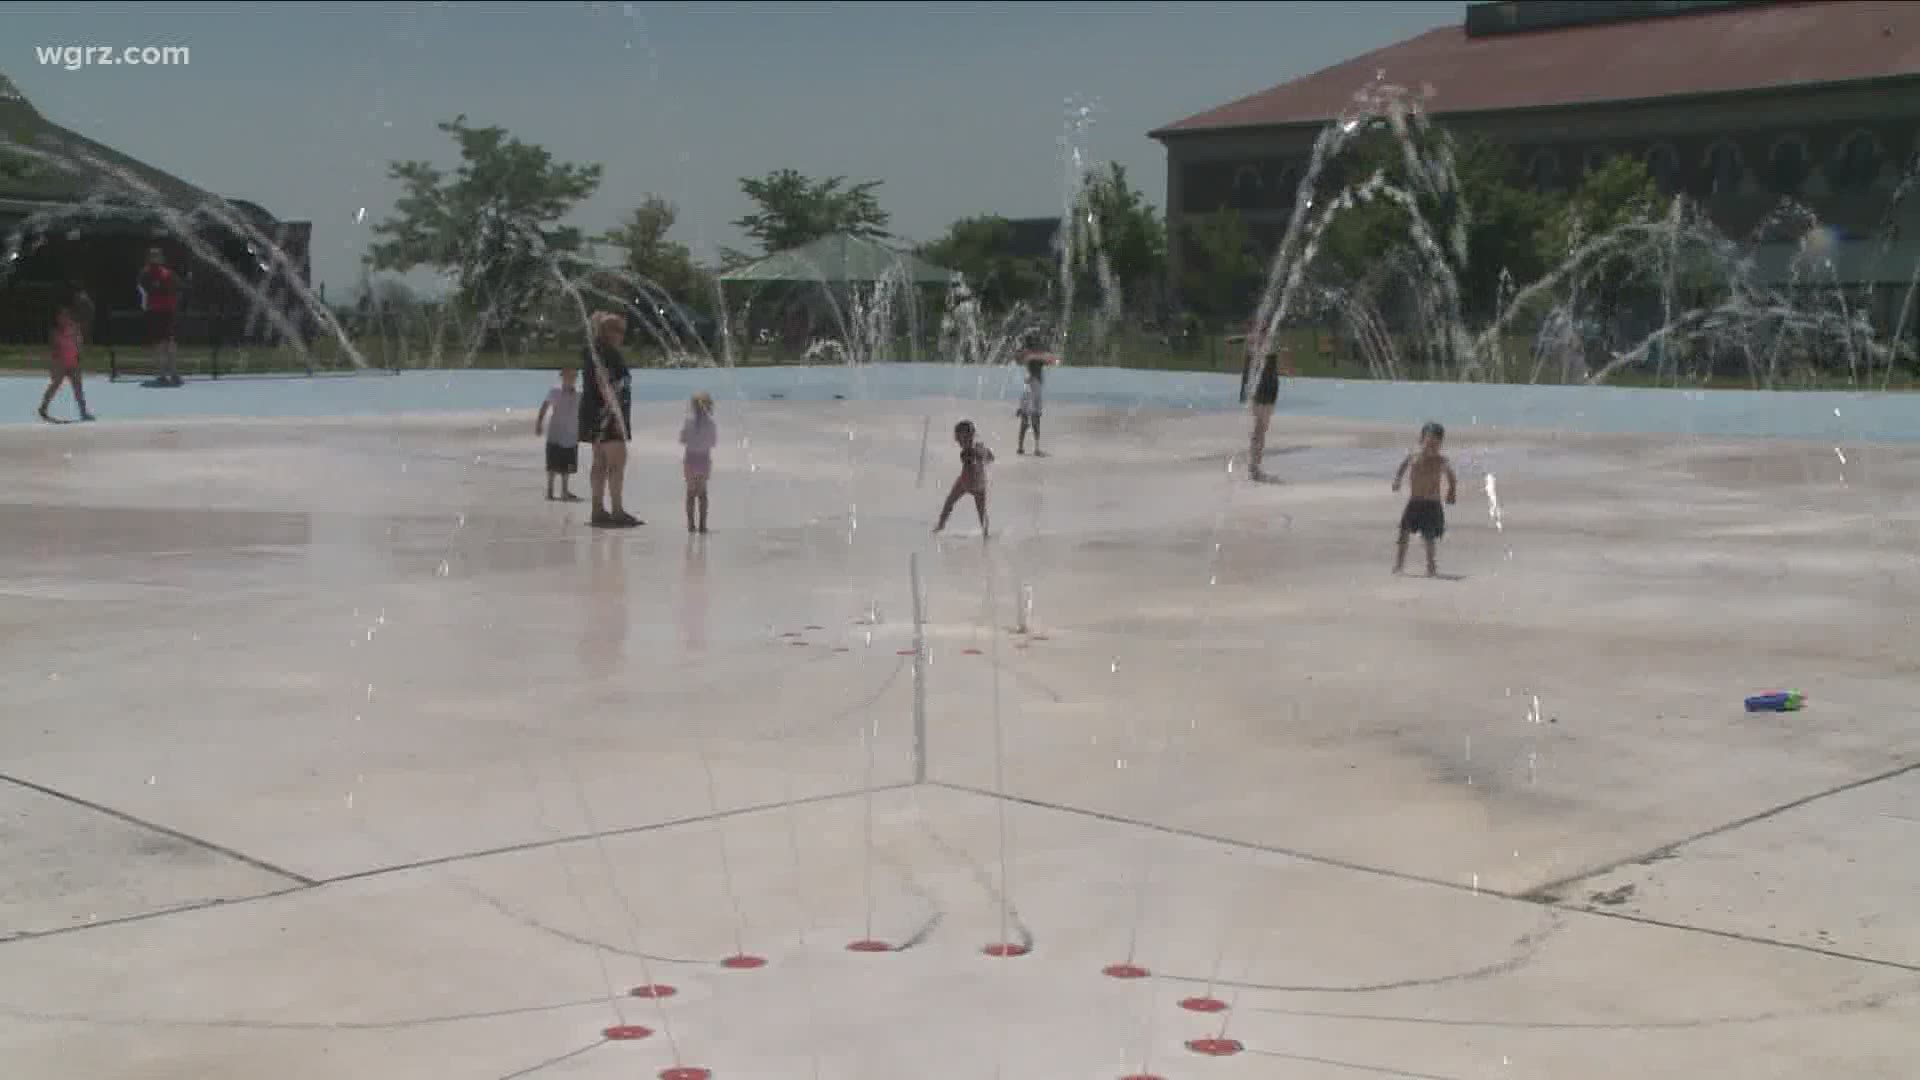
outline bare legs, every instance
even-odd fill
[[[52,420],[48,411],[59,388],[63,382],[69,382],[82,420],[92,420],[93,418],[86,404],[80,371],[76,370],[53,374],[39,406],[38,415],[43,419]]]
[[[706,534],[709,499],[707,489],[707,480],[703,478],[688,478],[685,505],[688,532]]]
[[[1017,454],[1024,454],[1027,434],[1031,430],[1034,442],[1034,452],[1036,456],[1044,456],[1040,448],[1041,426],[1041,419],[1039,415],[1030,415],[1022,413],[1020,417],[1020,425],[1017,448]]]
[[[990,534],[985,490],[967,488],[964,477],[956,480],[944,503],[934,532],[938,533],[944,529],[954,508],[962,496],[969,493],[973,495],[984,538]]]
[[[1253,422],[1249,453],[1249,479],[1259,480],[1264,479],[1266,475],[1263,470],[1263,459],[1267,435],[1273,413],[1273,405],[1254,405],[1253,410]]]
[[[624,508],[624,478],[627,459],[627,444],[615,438],[595,442],[590,470],[590,488],[592,499],[592,521],[597,524],[625,526],[643,524],[639,520],[628,515]]]
[[[172,386],[183,385],[177,369],[177,354],[176,343],[173,338],[169,337],[159,341],[157,346],[160,358],[160,368],[159,381],[165,385]]]
[[[1404,529],[1399,532],[1397,543],[1397,552],[1393,572],[1398,575],[1403,573],[1411,533]],[[1432,537],[1422,536],[1426,559],[1428,577],[1437,576],[1436,544]]]

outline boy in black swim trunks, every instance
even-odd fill
[[[1457,478],[1448,458],[1440,452],[1445,430],[1439,423],[1429,422],[1422,427],[1420,448],[1404,459],[1393,480],[1392,490],[1398,493],[1403,482],[1410,480],[1410,497],[1400,523],[1394,574],[1402,574],[1410,536],[1418,532],[1424,541],[1428,577],[1437,576],[1435,547],[1445,530],[1444,510],[1441,503],[1441,481],[1445,480],[1445,504],[1456,503]]]
[[[576,385],[575,371],[571,368],[561,368],[559,375],[559,385],[550,391],[536,415],[535,436],[545,435],[545,457],[547,478],[546,497],[548,501],[556,500],[554,488],[556,477],[559,483],[558,501],[576,502],[581,500],[569,490],[569,480],[577,472],[579,432],[580,395]]]

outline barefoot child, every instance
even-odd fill
[[[1280,379],[1283,374],[1292,374],[1286,363],[1286,350],[1283,348],[1267,355],[1254,391],[1252,411],[1253,421],[1249,452],[1249,479],[1263,482],[1272,479],[1263,466],[1266,440],[1279,395]]]
[[[576,372],[571,368],[562,368],[559,373],[560,384],[549,392],[536,415],[535,435],[546,435],[545,455],[547,478],[546,499],[555,501],[555,478],[559,481],[559,500],[569,502],[581,501],[568,488],[569,478],[578,471],[579,393],[576,387]]]
[[[683,469],[686,485],[685,507],[688,533],[707,534],[708,500],[708,482],[712,467],[711,453],[717,444],[717,426],[712,416],[714,404],[709,393],[695,393],[690,402],[690,413],[678,437],[685,448]]]
[[[56,313],[50,336],[50,381],[38,409],[38,417],[49,422],[55,422],[48,410],[62,382],[70,383],[81,420],[91,422],[94,418],[86,406],[79,365],[80,328],[71,303],[63,303]]]
[[[1422,427],[1420,447],[1404,460],[1394,478],[1392,490],[1398,493],[1403,482],[1410,478],[1410,496],[1400,523],[1394,574],[1402,574],[1410,536],[1417,532],[1422,536],[1426,554],[1428,576],[1437,576],[1435,545],[1445,531],[1444,511],[1441,502],[1441,481],[1445,480],[1445,503],[1455,504],[1457,492],[1457,478],[1448,458],[1440,452],[1445,430],[1439,423],[1429,422]]]
[[[1020,422],[1017,450],[1017,454],[1024,455],[1026,438],[1030,428],[1033,435],[1035,456],[1045,456],[1040,447],[1044,375],[1046,364],[1045,358],[1029,354],[1026,363],[1028,374],[1026,387],[1016,412]]]
[[[989,534],[987,504],[987,467],[994,459],[992,452],[986,446],[975,441],[975,428],[971,421],[963,420],[956,425],[954,432],[956,443],[960,446],[961,472],[956,479],[944,504],[938,521],[933,531],[937,534],[943,530],[952,511],[962,495],[971,494],[974,500],[981,525],[983,538]]]

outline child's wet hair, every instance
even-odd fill
[[[1439,422],[1427,422],[1422,426],[1421,433],[1422,438],[1432,437],[1436,441],[1443,441],[1445,437],[1445,429]]]
[[[703,391],[693,394],[690,400],[691,407],[696,411],[702,414],[709,414],[713,411],[714,405],[713,399],[708,392]]]
[[[975,425],[969,420],[962,420],[955,425],[954,432],[955,439],[970,438],[975,435]]]

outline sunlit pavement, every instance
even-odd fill
[[[545,502],[530,411],[329,420],[182,420],[0,429],[0,623],[7,681],[0,747],[0,1072],[11,1077],[637,1077],[692,1065],[721,1078],[1515,1077],[1907,1077],[1920,1029],[1920,787],[1913,613],[1920,608],[1920,447],[1833,439],[1773,442],[1489,430],[1441,411],[1462,482],[1436,580],[1388,575],[1400,502],[1386,487],[1411,428],[1282,415],[1269,442],[1275,485],[1246,482],[1243,418],[1223,408],[1057,406],[1047,417],[1047,459],[1015,455],[1010,402],[997,387],[964,401],[782,400],[722,392],[711,537],[689,540],[681,518],[677,403],[642,406],[628,499],[644,528],[588,530],[583,506]],[[926,534],[957,463],[947,431],[965,414],[996,450],[990,543],[963,503],[946,538]],[[923,575],[925,740],[915,737],[914,555]],[[1805,712],[1748,715],[1741,698],[1778,687],[1807,693]]]

